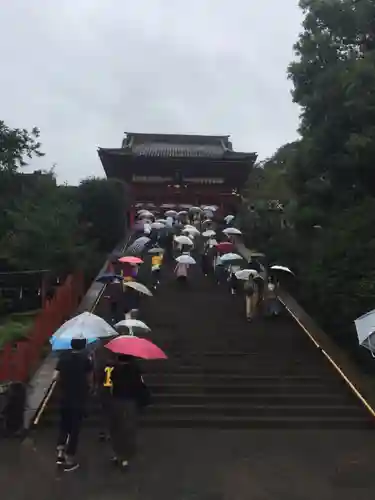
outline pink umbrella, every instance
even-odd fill
[[[145,339],[134,336],[129,336],[123,335],[115,338],[105,345],[106,348],[115,353],[120,354],[128,355],[144,359],[167,359],[166,355],[161,349],[151,342]]]
[[[142,264],[143,262],[143,260],[138,257],[132,256],[125,256],[120,258],[119,257],[119,262],[133,264],[137,265],[138,264]]]

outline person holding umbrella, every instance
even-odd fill
[[[71,339],[71,350],[63,353],[58,361],[53,380],[59,383],[61,399],[60,400],[60,418],[59,433],[57,447],[57,465],[64,465],[64,471],[72,471],[78,468],[79,464],[75,457],[77,452],[79,436],[84,415],[85,415],[86,405],[92,382],[93,368],[91,359],[85,350],[87,345],[87,341],[85,337],[78,336]]]
[[[136,453],[136,438],[137,424],[139,411],[150,403],[151,395],[143,380],[136,358],[153,359],[166,359],[166,355],[156,346],[145,339],[132,336],[125,335],[114,338],[105,347],[114,353],[112,360],[104,369],[102,380],[103,387],[107,387],[111,395],[108,408],[109,428],[114,454],[112,461],[123,469],[127,469],[130,461]]]

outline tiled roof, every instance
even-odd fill
[[[137,156],[168,157],[214,157],[221,158],[224,153],[223,147],[219,145],[208,145],[186,144],[170,144],[161,142],[159,143],[149,143],[137,144],[132,147],[131,152]]]
[[[160,157],[201,157],[222,158],[227,151],[231,151],[231,145],[228,140],[228,136],[209,136],[189,135],[167,134],[138,134],[128,133],[123,143],[123,149],[128,152],[137,156]]]

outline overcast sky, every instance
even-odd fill
[[[40,127],[45,158],[33,162],[33,168],[48,168],[55,163],[59,181],[77,183],[83,177],[103,174],[96,147],[120,147],[124,131],[177,133],[230,134],[236,150],[258,152],[261,158],[269,156],[280,146],[296,137],[299,109],[292,102],[285,68],[293,57],[293,45],[299,33],[302,17],[295,0],[2,0],[0,13],[1,59],[0,94],[0,117],[13,127]]]

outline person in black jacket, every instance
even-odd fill
[[[143,382],[140,370],[134,357],[123,355],[118,355],[104,367],[101,384],[103,389],[108,390],[111,396],[107,401],[107,412],[109,426],[109,430],[114,454],[112,461],[125,470],[128,466],[130,460],[134,457],[136,450],[136,435],[139,409],[148,403],[148,392],[146,387]]]
[[[60,392],[60,427],[57,448],[57,465],[64,465],[64,471],[72,471],[79,467],[79,463],[75,459],[82,422],[86,411],[86,405],[92,383],[93,368],[91,359],[85,350],[87,343],[86,338],[74,338],[71,342],[72,350],[62,354],[57,365],[54,376],[54,380],[58,381]]]

